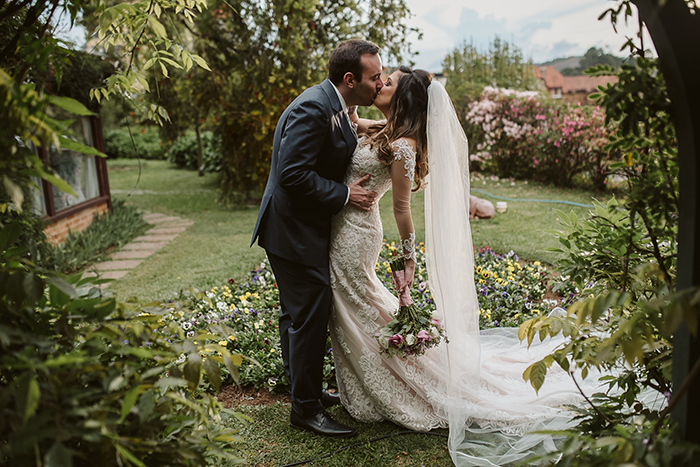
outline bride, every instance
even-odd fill
[[[354,418],[363,422],[388,420],[413,430],[422,431],[449,426],[449,450],[456,466],[501,466],[555,449],[551,436],[529,433],[534,430],[564,429],[572,416],[560,406],[579,401],[580,395],[566,373],[551,371],[538,395],[522,378],[523,369],[551,352],[558,342],[550,341],[527,348],[518,341],[516,328],[478,331],[478,306],[473,277],[473,254],[468,215],[469,182],[467,141],[445,89],[425,71],[401,67],[388,78],[374,105],[385,115],[387,121],[373,122],[354,118],[358,125],[358,133],[362,134],[346,176],[346,184],[370,174],[366,187],[381,196],[391,189],[394,215],[401,238],[401,251],[406,263],[406,280],[399,288],[411,287],[415,268],[415,234],[410,207],[411,190],[425,188],[425,241],[429,286],[436,303],[438,317],[444,325],[449,342],[429,349],[421,357],[391,358],[382,355],[375,334],[393,318],[392,313],[398,309],[398,300],[378,279],[374,269],[384,240],[379,210],[363,211],[347,206],[333,218],[330,251],[331,282],[333,297],[330,325],[338,385],[342,403]]]

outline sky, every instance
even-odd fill
[[[536,65],[557,58],[582,55],[591,47],[597,47],[619,56],[626,56],[620,49],[625,41],[625,35],[632,36],[636,33],[636,18],[628,27],[621,23],[616,35],[607,16],[603,21],[597,19],[605,10],[618,4],[618,0],[405,0],[413,15],[407,22],[408,26],[416,27],[422,31],[423,37],[420,41],[414,33],[408,37],[412,50],[420,53],[413,58],[417,67],[432,72],[441,72],[443,58],[466,40],[481,50],[485,50],[496,35],[518,46],[523,52],[526,59],[531,58]],[[69,31],[64,16],[59,27],[61,37],[79,43],[84,42],[82,27]],[[644,43],[652,44],[648,37]]]
[[[481,50],[485,50],[496,35],[520,47],[526,59],[531,58],[535,64],[558,58],[583,55],[590,47],[597,47],[619,56],[626,56],[620,49],[625,42],[625,34],[631,36],[635,34],[636,19],[626,28],[622,22],[616,35],[607,16],[603,21],[597,19],[604,11],[619,4],[614,0],[406,0],[407,5],[414,16],[406,23],[423,31],[423,39],[419,41],[415,35],[409,36],[413,51],[420,52],[414,59],[416,67],[439,73],[444,56],[465,41],[472,43]]]

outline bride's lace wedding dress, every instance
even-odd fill
[[[392,319],[392,313],[398,309],[398,300],[378,279],[375,268],[384,239],[379,209],[365,212],[347,205],[333,220],[330,249],[330,266],[333,297],[330,326],[337,380],[343,405],[355,419],[365,422],[388,420],[413,430],[422,431],[451,426],[450,450],[456,465],[504,465],[532,454],[532,448],[554,450],[551,437],[526,435],[532,429],[562,429],[572,417],[560,406],[579,400],[579,395],[566,372],[551,370],[539,395],[522,379],[522,373],[530,364],[551,352],[558,342],[550,342],[530,348],[518,341],[516,328],[482,332],[476,331],[464,336],[463,326],[446,324],[450,344],[441,344],[419,357],[389,358],[381,354],[375,333]],[[389,167],[379,161],[376,149],[361,139],[346,176],[346,184],[370,173],[366,188],[382,196],[393,186]],[[415,152],[403,139],[393,143],[394,161],[412,182],[415,164]],[[475,294],[467,294],[469,314],[478,313]],[[414,236],[399,224],[400,235],[413,246]],[[464,268],[473,269],[471,264],[462,264]]]

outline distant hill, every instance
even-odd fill
[[[621,58],[605,52],[599,48],[591,47],[582,57],[572,57],[556,59],[545,63],[540,64],[540,66],[552,66],[564,76],[573,76],[582,75],[585,70],[593,66],[600,64],[613,65],[616,69],[625,61]]]
[[[561,73],[561,69],[570,68],[579,68],[582,57],[569,57],[567,58],[559,58],[545,63],[537,64],[537,66],[551,66]]]

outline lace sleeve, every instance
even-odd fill
[[[405,175],[412,183],[414,179],[416,160],[416,155],[415,151],[407,141],[402,138],[391,143],[394,154],[394,160],[399,161],[403,160],[404,162]]]
[[[401,255],[406,259],[416,261],[415,240],[415,231],[412,219],[410,206],[411,194],[415,170],[415,152],[409,142],[402,138],[392,143],[394,162],[390,165],[390,170],[392,182],[393,204],[394,215],[401,240]]]

